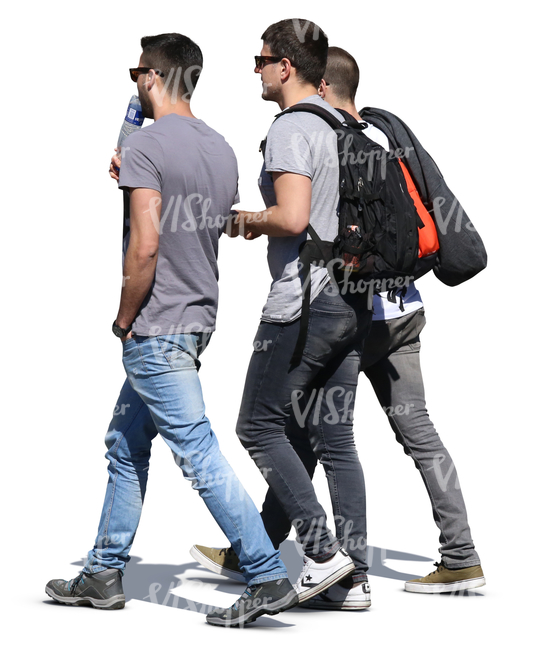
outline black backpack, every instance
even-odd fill
[[[333,242],[324,242],[309,223],[308,230],[311,239],[303,243],[299,251],[303,286],[303,300],[300,331],[292,361],[294,366],[300,362],[307,334],[310,304],[310,264],[327,265],[330,274],[340,286],[349,281],[363,293],[362,299],[368,300],[367,291],[376,292],[389,290],[391,300],[400,289],[404,293],[410,281],[415,279],[419,250],[418,228],[423,225],[410,195],[398,160],[364,134],[367,123],[360,123],[344,111],[337,109],[345,119],[342,123],[327,109],[313,104],[299,103],[280,113],[277,118],[293,112],[308,112],[323,118],[336,132],[339,160],[339,179],[338,234]]]

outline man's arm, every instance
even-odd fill
[[[233,217],[231,225],[231,233],[227,228],[227,232],[231,237],[242,233],[249,238],[263,234],[274,237],[296,236],[302,233],[308,226],[310,217],[311,199],[311,179],[304,175],[285,172],[272,172],[276,201],[276,205],[262,212],[249,212],[241,211]]]
[[[157,215],[161,215],[161,193],[155,190],[143,188],[130,189],[130,237],[128,249],[125,257],[123,273],[124,279],[118,314],[116,320],[116,324],[125,329],[131,326],[142,303],[151,288],[155,273],[159,243],[159,232]]]

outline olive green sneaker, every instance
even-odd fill
[[[435,563],[437,569],[425,577],[405,582],[405,590],[410,592],[421,593],[440,593],[455,592],[480,587],[486,584],[481,566],[479,565],[457,569],[449,569],[442,563]]]
[[[191,556],[204,567],[215,573],[225,576],[234,580],[245,584],[246,581],[240,568],[238,558],[236,554],[232,548],[224,548],[220,549],[197,545],[194,545],[190,550]]]

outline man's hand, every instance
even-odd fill
[[[233,238],[243,235],[246,240],[252,240],[258,238],[262,234],[252,232],[246,227],[242,228],[240,221],[240,214],[237,210],[236,214],[230,214],[228,218],[224,227],[224,231],[228,237]]]
[[[126,341],[127,340],[132,338],[132,330],[131,333],[130,331],[126,337],[121,337],[121,339],[122,343]]]
[[[113,149],[116,153],[112,156],[110,165],[109,170],[110,177],[119,182],[119,173],[121,162],[121,160],[118,155],[120,153],[118,148]]]

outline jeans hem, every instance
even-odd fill
[[[462,562],[447,563],[447,561],[443,558],[442,560],[445,567],[452,570],[467,568],[475,566],[480,566],[480,560],[477,556],[477,558],[471,560],[467,560]]]
[[[305,552],[305,555],[314,561],[319,563],[321,562],[325,562],[329,560],[341,549],[341,545],[339,541],[336,541],[331,547],[331,549],[315,555],[310,555]]]
[[[270,575],[264,575],[264,576],[251,579],[248,583],[249,586],[282,579],[287,579],[288,577],[287,572],[280,572],[282,573],[277,573]]]

